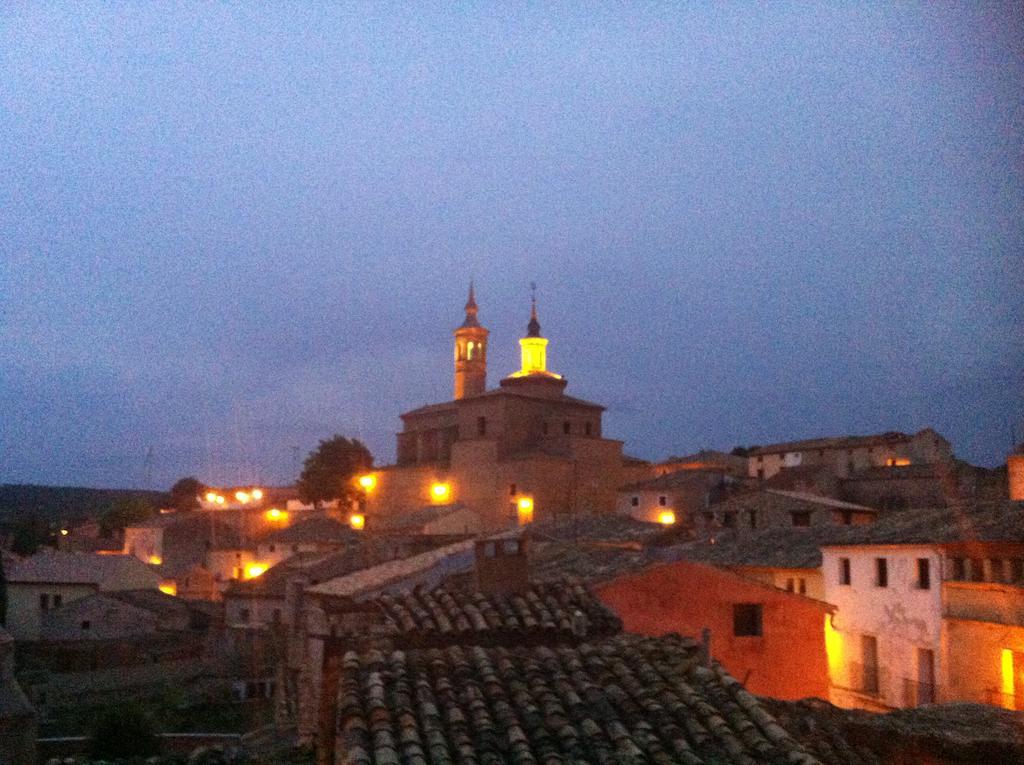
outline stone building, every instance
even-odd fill
[[[622,443],[602,436],[602,406],[565,394],[567,380],[547,369],[547,339],[542,336],[534,302],[525,337],[520,340],[521,368],[501,380],[498,388],[487,390],[487,331],[478,321],[478,307],[471,287],[463,324],[455,330],[455,398],[451,401],[424,406],[402,414],[403,429],[397,436],[397,463],[380,469],[360,483],[366,491],[366,519],[371,526],[374,516],[413,512],[428,506],[460,504],[478,514],[483,530],[501,529],[551,515],[613,512],[623,469]]]
[[[787,468],[816,465],[828,466],[837,476],[845,478],[863,469],[874,467],[898,467],[923,463],[930,464],[950,461],[952,457],[951,445],[945,438],[929,427],[914,434],[892,432],[863,436],[830,437],[781,443],[757,447],[750,451],[748,457],[748,475],[753,478],[768,479]]]

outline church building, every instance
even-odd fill
[[[547,369],[547,339],[542,336],[534,298],[526,334],[520,341],[521,368],[500,380],[499,388],[487,389],[488,330],[478,322],[478,308],[471,284],[463,323],[454,332],[454,400],[422,407],[402,414],[403,430],[397,434],[397,463],[380,469],[359,481],[366,492],[366,516],[368,524],[389,515],[416,512],[433,507],[439,517],[448,509],[467,508],[479,516],[482,530],[495,530],[561,514],[615,512],[616,491],[622,480],[622,442],[602,437],[603,406],[565,394],[567,380]]]

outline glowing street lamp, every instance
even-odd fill
[[[522,496],[516,502],[519,525],[524,525],[533,521],[534,501],[532,497],[528,496]]]
[[[375,475],[371,474],[365,474],[358,477],[357,482],[360,487],[366,492],[372,491],[376,486],[377,480]]]
[[[205,498],[207,502],[212,504],[217,502],[218,496],[216,493],[211,491],[206,493]]]
[[[287,513],[277,508],[271,508],[266,511],[266,518],[270,521],[279,521],[283,520],[287,518]]]
[[[235,499],[244,504],[250,501],[250,493],[242,491],[237,491],[235,494]]]
[[[250,579],[258,577],[262,575],[266,571],[268,567],[266,564],[258,563],[252,563],[247,566],[245,570],[246,578]]]
[[[257,501],[262,499],[264,495],[263,491],[259,488],[254,488],[251,492],[252,499]]]
[[[676,520],[676,517],[674,512],[670,510],[660,511],[658,518],[658,523],[666,526],[675,524]]]
[[[441,482],[434,482],[430,488],[430,495],[433,502],[439,504],[447,503],[451,497],[451,486],[449,483]]]
[[[349,521],[351,529],[359,531],[365,528],[365,516],[358,513],[350,515]]]

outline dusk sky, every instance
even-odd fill
[[[400,411],[451,397],[452,331],[461,321],[468,281],[475,278],[481,322],[490,329],[489,384],[515,369],[534,280],[551,369],[569,378],[568,393],[607,405],[604,432],[643,458],[800,438],[934,427],[971,463],[996,466],[1024,426],[1024,4],[779,4],[361,4],[7,3],[0,10],[0,481],[105,486],[166,487],[185,474],[211,482],[288,483],[296,460],[334,432],[362,438],[381,464],[392,461]]]

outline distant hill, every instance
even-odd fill
[[[0,484],[0,523],[33,518],[45,521],[65,520],[88,517],[97,518],[115,501],[132,497],[139,497],[158,507],[169,503],[169,495],[163,492],[123,489],[99,489],[80,487],[61,487],[13,484]]]

